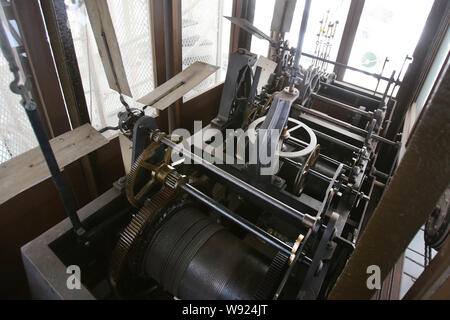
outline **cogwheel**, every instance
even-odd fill
[[[177,197],[178,192],[176,189],[164,188],[154,195],[148,203],[144,207],[140,209],[138,213],[132,217],[131,221],[125,229],[121,232],[119,240],[113,252],[110,268],[110,281],[113,288],[117,288],[117,284],[126,259],[136,240],[153,218],[156,213],[169,204],[170,201]]]
[[[151,187],[156,181],[153,178],[136,194],[134,189],[136,180],[139,172],[142,168],[152,171],[157,169],[157,166],[154,166],[146,162],[149,157],[154,154],[154,152],[162,145],[159,143],[152,143],[138,158],[134,163],[131,169],[129,174],[127,176],[127,180],[125,189],[128,201],[135,207],[139,207],[139,202],[145,194]]]
[[[274,292],[281,279],[282,276],[288,265],[288,261],[289,257],[283,252],[278,252],[278,253],[273,260],[268,270],[264,279],[260,284],[256,292],[255,297],[256,300],[265,300],[269,298]]]

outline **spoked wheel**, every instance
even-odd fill
[[[306,182],[306,178],[309,170],[313,167],[317,160],[319,156],[320,152],[320,145],[317,145],[315,149],[309,156],[306,161],[303,165],[301,169],[296,176],[295,179],[292,192],[294,195],[299,196],[303,191]]]
[[[294,118],[289,118],[287,122],[294,124],[289,130],[288,128],[286,134],[290,135],[295,132],[299,130],[304,130],[310,136],[309,143],[305,148],[291,151],[287,152],[279,151],[278,156],[283,158],[294,159],[304,157],[309,155],[316,149],[317,145],[317,138],[314,132],[305,124]],[[263,117],[258,119],[251,123],[248,129],[248,133],[249,141],[254,144],[257,140],[257,132],[262,123],[265,121],[266,117]]]
[[[134,207],[140,207],[144,198],[157,182],[157,180],[154,174],[160,166],[166,164],[167,157],[164,157],[163,163],[159,162],[159,164],[155,165],[151,163],[152,158],[157,155],[157,153],[162,146],[161,143],[154,142],[140,155],[133,165],[127,177],[126,190],[126,194],[129,201]],[[145,182],[141,182],[142,179]]]

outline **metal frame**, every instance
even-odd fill
[[[366,283],[368,276],[366,272],[368,266],[375,265],[380,267],[383,280],[392,269],[418,230],[422,226],[450,181],[450,171],[449,162],[450,146],[447,141],[450,134],[450,112],[447,106],[450,96],[450,74],[448,60],[435,88],[413,135],[401,163],[360,239],[359,243],[332,291],[330,295],[331,299],[368,299],[375,293],[367,288]]]

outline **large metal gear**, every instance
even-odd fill
[[[155,215],[162,209],[175,199],[178,193],[177,189],[164,186],[159,192],[152,196],[132,218],[130,222],[125,229],[121,232],[119,240],[113,252],[110,267],[110,282],[113,288],[117,288],[119,278],[128,255],[134,246],[135,242],[144,231]],[[133,165],[131,170],[127,177],[126,187],[125,188],[127,197],[132,206],[139,207],[149,192],[158,182],[157,177],[160,171],[167,167],[167,163],[170,159],[171,148],[167,149],[162,163],[155,165],[148,162],[149,158],[152,157],[161,146],[161,142],[154,142],[140,155]],[[136,181],[141,170],[145,170],[150,172],[151,176],[150,180],[137,192],[135,192]]]
[[[142,234],[157,212],[169,204],[172,200],[176,198],[178,192],[176,189],[164,188],[155,194],[139,212],[132,217],[131,221],[125,229],[121,232],[119,240],[113,252],[110,268],[110,282],[114,288],[116,288],[124,265],[127,257],[133,246],[137,238]]]
[[[319,156],[320,152],[320,145],[317,145],[313,152],[309,155],[307,159],[303,165],[302,168],[297,175],[295,179],[293,188],[292,193],[297,196],[298,196],[302,193],[305,186],[306,180],[307,175],[309,170],[314,166]]]

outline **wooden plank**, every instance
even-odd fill
[[[195,63],[163,84],[147,95],[139,99],[138,102],[155,108],[159,110],[164,110],[181,98],[187,93],[215,72],[217,71],[218,67],[201,62],[195,62]]]
[[[125,171],[126,175],[127,173],[128,175],[131,170],[132,160],[132,148],[133,144],[131,140],[126,137],[122,134],[120,134],[119,137],[120,146],[123,163]]]
[[[22,192],[50,177],[51,176],[43,155],[41,149],[37,147],[10,160],[0,165],[0,205]],[[107,144],[108,140],[103,136],[88,123],[74,130],[61,135],[51,140],[50,142],[57,161],[61,169],[88,154]]]
[[[124,66],[122,57],[107,2],[106,0],[86,0],[85,2],[89,18],[94,35],[109,84],[110,88],[126,95],[132,97]]]
[[[352,0],[350,6],[349,11],[343,33],[336,61],[343,64],[348,64],[351,52],[358,28],[362,13],[364,8],[365,0]],[[337,79],[341,81],[343,80],[346,69],[336,65],[333,71],[337,74]]]
[[[271,28],[271,32],[282,33],[290,32],[291,27],[296,6],[297,0],[276,0],[272,21]]]

